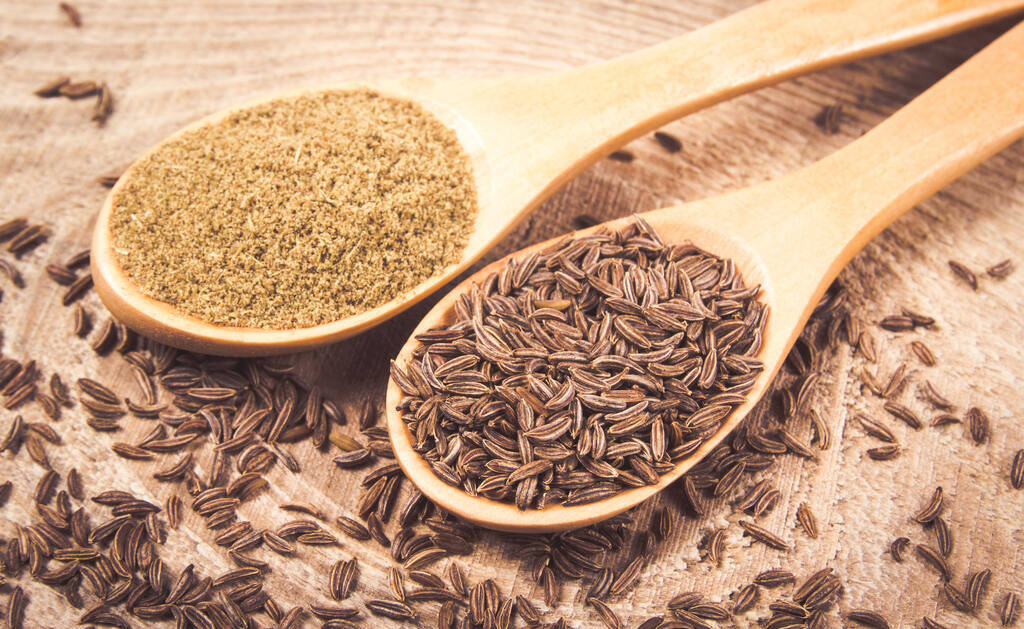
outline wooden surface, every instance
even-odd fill
[[[1023,492],[1012,490],[1007,479],[1013,453],[1024,445],[1019,379],[1024,376],[1024,328],[1016,314],[1024,305],[1024,274],[1001,280],[983,279],[976,293],[952,275],[946,261],[955,258],[977,271],[1004,258],[1020,256],[1024,229],[1024,150],[1019,141],[915,209],[874,240],[840,276],[851,314],[878,338],[878,364],[866,364],[882,377],[906,361],[910,382],[900,400],[929,419],[933,413],[916,392],[928,378],[956,404],[957,414],[976,404],[993,420],[991,441],[975,447],[960,426],[912,431],[889,417],[856,376],[866,361],[845,346],[822,353],[813,405],[833,428],[835,444],[811,461],[783,455],[769,473],[783,500],[759,522],[795,544],[792,553],[770,550],[742,535],[731,504],[717,504],[705,520],[682,516],[674,492],[659,500],[678,516],[678,534],[649,559],[638,587],[609,603],[630,626],[664,610],[668,598],[693,588],[721,601],[765,568],[786,567],[803,576],[826,565],[834,568],[846,584],[839,610],[879,609],[895,627],[918,627],[922,615],[932,615],[950,626],[993,627],[1006,589],[1024,592]],[[157,140],[191,120],[235,102],[293,86],[390,75],[487,74],[558,69],[624,54],[721,18],[751,2],[488,2],[327,4],[323,3],[81,3],[83,28],[71,29],[54,4],[3,0],[0,62],[0,219],[24,214],[52,229],[50,240],[16,263],[29,285],[20,291],[0,277],[4,355],[37,359],[45,376],[58,371],[67,382],[88,375],[129,394],[131,375],[117,355],[100,358],[70,332],[70,311],[60,305],[61,288],[48,280],[41,267],[87,245],[92,220],[106,192],[93,179],[118,169]],[[648,137],[632,143],[633,163],[603,161],[568,184],[495,249],[493,257],[566,231],[580,212],[606,219],[724,192],[779,175],[821,158],[865,132],[1008,27],[1008,23],[790,81],[714,107],[665,128],[682,141],[683,151],[670,155]],[[317,381],[353,415],[364,397],[382,395],[388,362],[429,305],[429,301],[371,332],[296,359],[302,374]],[[117,437],[93,433],[78,405],[54,425],[65,443],[48,449],[55,469],[79,468],[89,492],[119,487],[162,502],[174,488],[151,480],[162,461],[138,463],[112,457],[109,443],[135,439],[150,427],[130,417]],[[912,555],[900,565],[885,555],[890,540],[900,535],[931,544],[932,535],[909,520],[937,484],[947,491],[946,516],[957,542],[950,559],[959,586],[968,572],[990,567],[994,574],[978,615],[967,617],[949,607],[932,570]],[[331,516],[352,511],[362,473],[344,472],[303,443],[292,450],[304,460],[300,476],[276,466],[268,475],[273,488],[241,509],[247,517],[268,527],[293,519],[274,505],[293,500],[317,504]],[[361,571],[354,603],[382,594],[390,556],[375,545],[344,540],[341,548],[301,549],[296,559],[273,559],[267,587],[283,607],[326,599],[327,569],[336,559],[360,556]],[[513,546],[487,533],[472,555],[458,559],[472,582],[493,576],[504,593],[525,594],[542,608],[541,595]],[[59,74],[107,80],[116,95],[115,113],[102,129],[89,122],[90,102],[35,99],[31,90]],[[225,571],[232,563],[193,514],[160,553],[175,572],[191,561]],[[0,475],[15,482],[14,496],[0,511],[0,536],[31,520],[31,492],[42,471],[21,452],[0,457]],[[70,626],[79,616],[50,591],[21,576],[30,598],[26,627]],[[867,412],[891,426],[906,450],[894,462],[871,461],[863,451],[879,444],[851,420],[856,412]],[[570,582],[546,620],[563,615],[579,627],[601,626],[577,582]],[[874,325],[904,305],[937,318],[935,328],[897,335]],[[727,547],[719,567],[703,561],[699,543],[710,530],[727,527]],[[795,509],[806,501],[819,519],[820,537],[812,541],[793,526]],[[838,134],[826,135],[812,120],[826,104],[844,106]],[[936,367],[921,366],[907,346],[913,337],[926,341],[938,359]],[[777,592],[763,591],[757,611],[719,626],[753,626]],[[420,605],[421,623],[431,627],[436,605]],[[18,410],[32,421],[45,421],[37,405]],[[653,505],[645,504],[635,516],[645,526]],[[91,294],[85,304],[101,320],[100,305]],[[0,425],[6,426],[15,413],[0,409]],[[370,617],[364,626],[398,626]],[[830,626],[845,626],[833,609]]]

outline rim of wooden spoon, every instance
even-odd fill
[[[195,129],[218,122],[238,111],[271,101],[289,99],[318,92],[370,90],[384,95],[417,103],[455,133],[471,165],[479,208],[491,202],[491,174],[483,146],[472,125],[452,108],[423,94],[410,92],[397,82],[351,82],[328,86],[317,86],[279,92],[253,99],[204,117],[175,132],[141,155],[127,168],[107,195],[96,222],[91,245],[91,270],[96,291],[104,304],[116,319],[145,336],[174,347],[208,354],[236,356],[262,356],[296,352],[317,347],[352,336],[374,326],[412,306],[451,280],[454,274],[479,256],[491,239],[480,223],[488,217],[484,211],[477,212],[468,240],[458,260],[440,270],[419,284],[388,301],[361,313],[318,325],[291,329],[254,328],[215,324],[188,314],[167,303],[146,295],[132,280],[117,261],[110,224],[116,196],[141,161],[170,142]]]
[[[426,497],[448,511],[466,520],[490,529],[518,533],[546,533],[579,528],[599,522],[634,507],[667,487],[700,461],[726,438],[760,400],[782,360],[765,360],[766,348],[776,346],[772,332],[772,310],[776,300],[766,267],[751,246],[739,238],[708,225],[697,224],[682,226],[674,225],[673,230],[684,229],[688,232],[683,239],[671,238],[654,222],[654,226],[668,244],[680,244],[687,240],[714,255],[734,261],[747,286],[760,284],[762,289],[758,298],[768,306],[768,323],[765,328],[762,350],[756,357],[765,361],[765,368],[759,375],[743,403],[735,408],[717,432],[688,457],[675,462],[674,469],[660,477],[658,483],[624,490],[610,497],[588,504],[573,506],[552,505],[541,509],[519,510],[514,503],[499,502],[480,496],[471,496],[461,489],[448,484],[435,475],[427,462],[413,449],[414,437],[396,409],[404,394],[391,377],[386,392],[386,421],[396,459],[407,476]],[[569,236],[578,237],[603,229],[618,230],[629,224],[632,218],[625,217],[539,243],[510,254],[476,272],[450,291],[425,315],[395,358],[396,363],[404,369],[419,343],[414,337],[430,329],[453,323],[455,319],[454,304],[471,286],[480,282],[490,273],[498,271],[509,258],[520,258],[534,251],[542,250]],[[670,213],[674,207],[654,212]]]

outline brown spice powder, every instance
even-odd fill
[[[259,104],[183,134],[144,158],[115,198],[111,225],[118,262],[144,293],[203,320],[222,325],[282,329],[312,326],[363,312],[406,292],[459,259],[478,211],[472,168],[454,132],[417,104],[365,90],[321,92]]]

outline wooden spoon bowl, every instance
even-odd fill
[[[572,507],[553,505],[540,510],[534,509],[521,511],[513,504],[472,496],[438,478],[429,465],[413,448],[414,438],[396,408],[404,395],[392,378],[389,382],[386,398],[387,427],[396,456],[404,472],[427,497],[447,510],[484,527],[513,532],[550,532],[589,525],[631,508],[665,488],[706,455],[741,421],[757,402],[771,378],[771,374],[761,373],[746,402],[734,410],[720,431],[668,474],[661,476],[658,483],[629,489],[604,500]],[[734,262],[748,286],[761,285],[762,291],[759,297],[774,314],[776,298],[768,270],[748,243],[712,226],[660,221],[652,224],[666,242],[679,243],[688,240],[704,250]],[[454,306],[463,294],[490,274],[500,271],[509,257],[523,257],[551,246],[563,238],[560,237],[528,247],[486,266],[445,295],[420,322],[396,358],[398,365],[407,365],[418,345],[415,336],[429,330],[453,324],[456,320]],[[572,233],[581,237],[603,228],[615,231],[624,228],[632,219],[624,218]],[[771,348],[776,326],[770,325],[765,334],[765,348]],[[649,221],[656,213],[642,214]],[[763,351],[758,357],[764,359],[767,352]]]
[[[399,83],[374,84],[354,83],[280,93],[248,102],[203,118],[171,135],[138,159],[123,173],[105,200],[98,216],[91,246],[91,266],[95,288],[103,303],[118,320],[135,330],[170,346],[216,355],[237,356],[269,355],[302,351],[357,334],[391,317],[443,286],[464,267],[470,255],[474,261],[488,249],[491,242],[487,222],[489,214],[480,211],[461,261],[446,268],[408,292],[365,312],[321,325],[285,330],[238,327],[215,324],[187,314],[142,292],[119,264],[114,247],[114,237],[110,227],[116,197],[121,189],[132,177],[137,164],[164,145],[198,128],[218,122],[233,113],[271,100],[286,99],[323,90],[352,90],[369,89],[398,98],[415,100],[457,134],[461,145],[473,164],[473,174],[481,208],[495,208],[491,192],[495,189],[491,177],[488,159],[471,125],[455,111],[442,103],[408,92]]]
[[[1024,134],[1024,48],[1024,24],[1017,26],[872,131],[832,156],[784,177],[718,197],[642,214],[667,243],[690,241],[709,252],[734,261],[748,285],[761,284],[770,313],[759,358],[766,364],[746,402],[734,410],[714,436],[653,485],[630,489],[592,504],[520,511],[513,505],[470,495],[438,478],[413,448],[413,437],[396,409],[403,395],[392,378],[387,391],[387,423],[395,454],[403,470],[425,496],[449,512],[488,528],[520,532],[548,532],[587,526],[631,508],[671,484],[726,438],[760,399],[822,295],[840,270],[867,242],[905,211]],[[460,295],[506,263],[502,259],[474,274],[441,300],[423,319],[396,359],[400,367],[406,365],[418,343],[415,335],[453,322],[453,306]],[[512,255],[517,257],[550,246],[550,240]],[[625,219],[605,224],[612,229],[622,228]]]
[[[97,292],[114,316],[137,331],[169,345],[205,353],[242,356],[302,351],[351,336],[403,311],[455,278],[560,186],[617,147],[676,118],[750,90],[832,64],[909,45],[1003,17],[1024,7],[1024,0],[910,0],[894,4],[868,0],[768,0],[697,31],[617,59],[575,69],[532,76],[489,79],[410,80],[368,83],[364,86],[417,101],[456,131],[473,164],[481,211],[461,259],[404,294],[361,314],[313,327],[283,330],[230,327],[208,323],[144,295],[120,267],[111,245],[110,220],[113,202],[125,181],[134,175],[129,167],[107,199],[97,221],[92,246],[92,269]],[[209,116],[165,140],[171,141],[189,129],[222,119],[241,106]],[[310,91],[277,94],[260,102]]]

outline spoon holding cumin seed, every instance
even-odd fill
[[[1024,91],[1007,87],[1024,84],[1024,24],[1015,27],[873,130],[835,154],[789,175],[729,194],[606,223],[524,249],[479,271],[449,293],[425,316],[395,360],[386,403],[388,429],[399,464],[424,495],[448,511],[488,528],[521,532],[557,531],[589,525],[631,508],[672,483],[722,441],[757,402],[832,280],[863,246],[905,212],[1024,134]],[[768,318],[748,314],[756,294],[766,307]],[[709,423],[708,412],[725,403],[730,413]],[[741,375],[753,368],[756,378]]]

